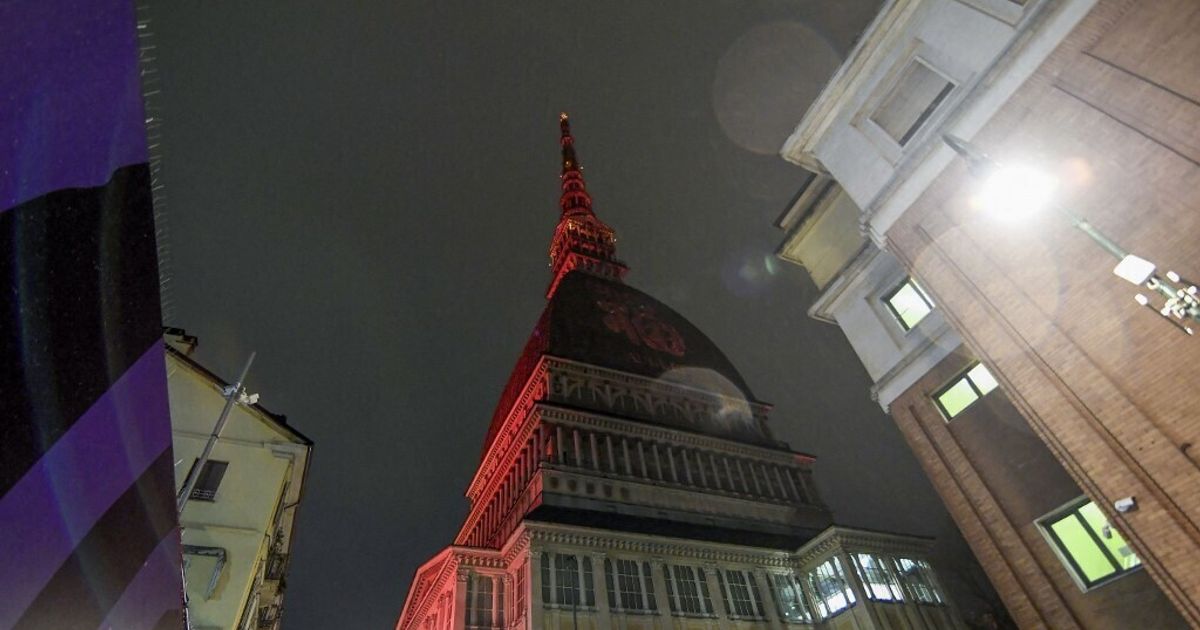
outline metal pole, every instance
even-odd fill
[[[256,356],[256,352],[252,352],[235,384],[229,389],[224,407],[213,429],[199,458],[191,469],[177,497],[177,512],[181,515],[201,472],[208,461],[212,451],[228,419],[230,413],[242,389],[245,378]]]

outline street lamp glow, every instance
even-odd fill
[[[1057,187],[1057,182],[1055,178],[1031,167],[1020,165],[1003,165],[992,170],[984,180],[975,200],[979,207],[993,216],[1008,222],[1014,222],[1027,219],[1048,206]]]
[[[977,207],[991,212],[1005,220],[1021,219],[1050,205],[1057,186],[1056,178],[1026,166],[1008,166],[997,163],[967,140],[946,133],[942,138],[951,149],[966,161],[969,172],[982,180],[980,191],[971,201]],[[1139,293],[1133,297],[1139,305],[1154,311],[1184,333],[1194,336],[1195,330],[1184,322],[1200,323],[1200,287],[1172,271],[1166,271],[1165,277],[1158,275],[1156,265],[1150,261],[1128,252],[1085,219],[1059,206],[1051,207],[1074,227],[1088,236],[1092,241],[1119,261],[1112,272],[1119,277],[1149,290],[1161,297],[1161,307],[1154,305],[1146,295]]]

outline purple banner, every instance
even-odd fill
[[[0,489],[0,629],[181,628],[181,560],[159,298],[157,254],[139,55],[139,33],[133,0],[0,0],[0,244]]]

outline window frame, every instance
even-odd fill
[[[968,67],[918,38],[913,38],[873,87],[870,95],[851,119],[851,125],[878,149],[883,158],[894,165],[900,162],[908,151],[921,143],[931,129],[935,127],[945,119],[946,113],[960,98],[962,86],[968,84],[973,75]],[[932,109],[920,119],[902,144],[872,119],[897,90],[911,63],[920,63],[945,80],[951,87]]]
[[[779,617],[785,624],[803,624],[810,625],[816,623],[816,617],[806,591],[801,584],[801,579],[794,573],[790,572],[785,574],[774,573],[768,575],[768,580],[772,589]],[[791,601],[785,601],[784,594],[785,589],[791,589],[792,597],[787,598]],[[795,613],[790,612],[794,607]]]
[[[929,395],[931,399],[945,421],[949,422],[960,416],[966,411],[990,393],[999,389],[999,382],[985,393],[968,374],[981,365],[992,379],[996,380],[990,369],[982,361],[976,360],[970,364]],[[977,397],[954,414],[950,414],[941,401],[941,397],[963,381],[967,382]]]
[[[868,600],[879,603],[904,603],[907,599],[900,584],[900,577],[892,562],[892,558],[880,554],[864,552],[854,552],[849,554],[856,573],[863,588],[864,594]]]
[[[614,612],[624,614],[658,614],[657,600],[652,581],[652,575],[649,563],[645,560],[616,557],[606,557],[604,561],[605,583],[608,590],[609,607]],[[634,603],[636,607],[626,607],[626,603]],[[633,571],[622,571],[631,567]],[[636,585],[636,592],[632,589]]]
[[[229,462],[220,460],[208,459],[197,476],[188,500],[208,502],[215,502],[219,489],[228,470]],[[220,471],[216,473],[216,481],[210,490],[202,486],[202,482],[207,482],[212,474],[211,470],[220,465]],[[188,474],[188,478],[200,462],[200,458],[195,458]]]
[[[831,557],[805,573],[804,579],[812,596],[813,611],[819,621],[833,618],[853,608],[858,605],[857,597],[849,581],[851,578],[840,560],[836,557]],[[822,587],[833,581],[840,582],[839,594],[842,599],[844,605],[834,610],[830,603],[834,598],[832,591]],[[829,571],[824,571],[825,567],[829,567]]]
[[[1039,518],[1035,522],[1038,528],[1077,586],[1083,592],[1088,592],[1125,577],[1143,568],[1144,564],[1139,555],[1133,554],[1139,561],[1135,566],[1124,568],[1108,548],[1100,535],[1080,512],[1085,506],[1096,503],[1085,495],[1071,501]],[[1053,529],[1053,525],[1074,516],[1088,534],[1095,545],[1114,568],[1114,572],[1096,579],[1089,579],[1080,565],[1061,538]],[[1101,510],[1109,527],[1113,527],[1107,515]],[[1118,531],[1123,541],[1132,549],[1127,539]]]
[[[914,330],[932,314],[936,308],[932,299],[911,275],[907,275],[891,289],[883,293],[879,297],[885,308],[902,330],[906,334]],[[890,301],[906,287],[910,285],[930,310],[910,327],[904,320],[899,310]]]
[[[865,117],[875,128],[881,132],[902,151],[918,136],[958,86],[957,82],[920,54],[911,55],[899,68],[899,72]],[[913,72],[918,66],[943,81],[943,85],[931,101],[922,105],[922,109],[910,125],[900,133],[900,138],[893,135],[875,118],[900,95],[900,90],[905,87],[905,79],[911,78]]]
[[[668,601],[672,616],[710,618],[715,616],[713,605],[709,594],[703,568],[690,565],[676,564],[664,564],[664,575]]]

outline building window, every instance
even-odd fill
[[[555,554],[554,559],[555,596],[554,603],[567,606],[577,606],[581,603],[579,595],[579,571],[577,560],[573,555]]]
[[[642,562],[642,568],[643,584],[646,594],[646,609],[649,611],[657,611],[657,606],[652,577],[651,568],[649,562]]]
[[[714,614],[711,600],[707,588],[707,583],[703,569],[679,565],[669,566],[665,567],[666,590],[671,612],[676,614],[698,616],[710,616]]]
[[[814,595],[814,602],[817,614],[822,620],[831,617],[855,605],[856,599],[836,558],[831,558],[806,575],[806,580],[811,591]]]
[[[933,310],[935,304],[913,279],[909,277],[882,298],[887,307],[898,323],[906,331],[911,330]]]
[[[933,398],[947,420],[955,417],[965,409],[997,387],[997,382],[984,365],[980,363],[976,363],[960,376],[954,379],[950,383],[934,394]]]
[[[584,604],[590,608],[595,606],[594,580],[592,562],[590,558],[585,556],[583,559]]]
[[[1038,523],[1081,585],[1086,589],[1128,573],[1141,565],[1141,561],[1117,530],[1111,526],[1105,516],[1095,503],[1089,500],[1082,503],[1075,503],[1065,511],[1060,511],[1042,520]]]
[[[940,604],[944,601],[935,584],[932,569],[926,561],[903,558],[897,558],[896,563],[901,581],[907,586],[909,591],[917,602],[929,604]]]
[[[631,612],[653,612],[657,610],[649,563],[644,561],[639,567],[638,561],[619,559],[604,561],[606,585],[608,589],[610,608],[620,611]],[[614,592],[614,582],[617,588]]]
[[[751,572],[739,570],[724,570],[718,572],[718,580],[724,604],[732,618],[761,619],[765,618],[765,610],[763,609],[761,595],[756,580]]]
[[[903,148],[929,119],[954,88],[954,84],[919,58],[912,58],[895,85],[871,115],[869,119]]]
[[[204,501],[215,501],[215,497],[224,475],[228,467],[228,462],[213,460],[207,460],[197,479],[190,495],[190,499]],[[200,460],[196,459],[188,473],[189,477]]]
[[[790,574],[783,575],[773,574],[771,578],[781,619],[793,623],[812,623],[814,619],[812,612],[798,581],[794,575]]]
[[[520,619],[524,617],[526,613],[526,600],[527,564],[523,564],[516,570],[516,589],[514,593],[514,602],[513,619]]]
[[[872,554],[858,553],[851,556],[868,598],[875,601],[902,601],[904,598],[896,576],[889,560]]]
[[[595,605],[593,578],[591,574],[591,560],[585,557],[582,563],[585,575],[583,580],[580,579],[580,560],[576,555],[544,552],[540,561],[542,578],[541,593],[543,603],[549,606],[568,607],[590,607]],[[583,588],[581,593],[581,583]]]
[[[468,581],[467,588],[467,613],[466,626],[473,628],[490,628],[493,623],[492,615],[493,609],[493,577],[473,574]]]

